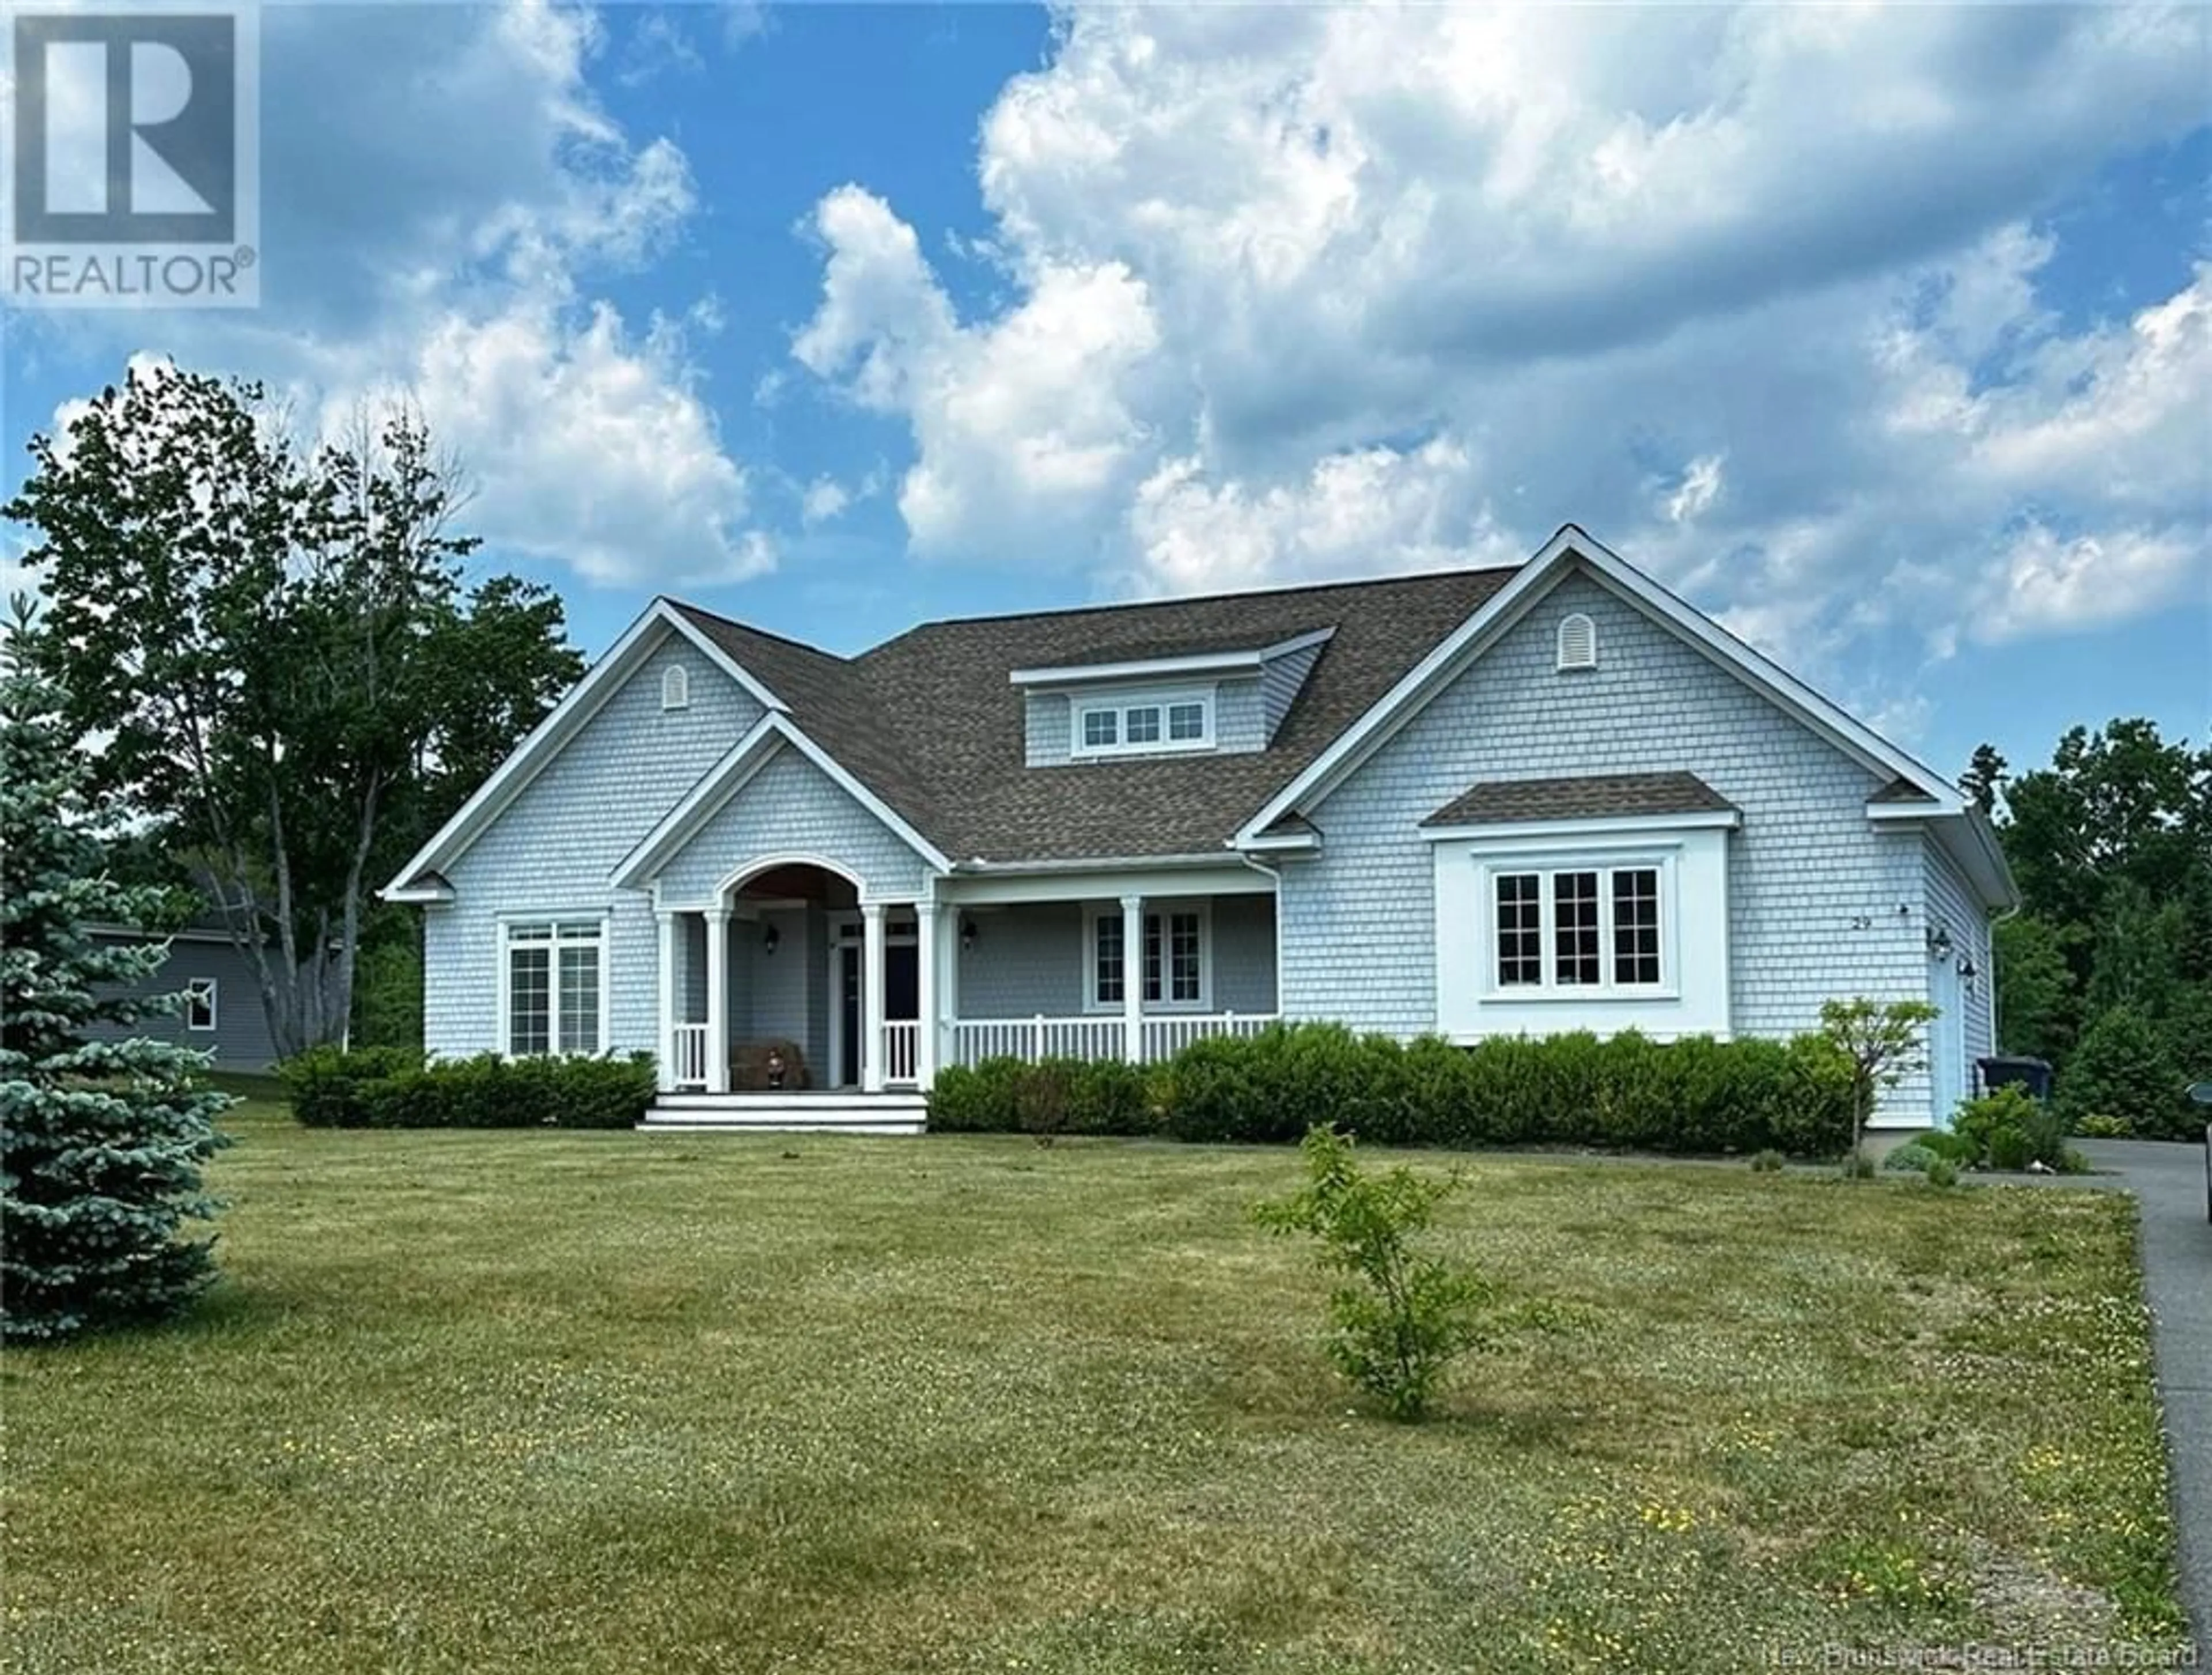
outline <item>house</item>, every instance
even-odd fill
[[[842,658],[659,598],[384,891],[426,910],[426,1042],[438,1053],[653,1053],[665,1090],[651,1122],[914,1129],[938,1069],[1000,1053],[1158,1059],[1195,1040],[1313,1018],[1406,1037],[1576,1030],[1784,1036],[1811,1028],[1827,998],[1927,998],[1940,1007],[1929,1069],[1886,1100],[1882,1124],[1923,1126],[1948,1113],[1993,1040],[1990,919],[2015,901],[1992,830],[1953,786],[1571,525],[1521,567],[924,624],[855,658]]]
[[[161,935],[117,926],[91,926],[93,940],[101,944],[168,944],[169,957],[151,976],[116,989],[140,1000],[185,992],[185,1006],[173,1013],[149,1013],[133,1023],[97,1023],[87,1026],[83,1034],[92,1040],[149,1038],[213,1053],[215,1069],[257,1072],[269,1069],[277,1058],[252,960],[234,945],[220,913],[201,914],[176,932]]]

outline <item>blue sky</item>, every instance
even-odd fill
[[[2203,9],[2068,8],[1037,10],[1009,7],[272,6],[263,21],[263,306],[253,313],[11,317],[0,373],[1,484],[20,480],[25,439],[147,353],[263,378],[313,427],[404,391],[463,458],[484,567],[521,569],[562,591],[579,641],[599,648],[663,590],[842,651],[937,616],[1517,560],[1571,519],[1946,769],[1986,737],[2025,764],[2069,723],[2140,713],[2197,739],[2212,722],[2211,27]]]

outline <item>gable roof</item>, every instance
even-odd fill
[[[836,658],[684,606],[688,620],[737,656],[765,659],[756,667],[787,701],[792,719],[954,860],[1003,863],[1221,854],[1237,823],[1310,760],[1515,573],[1493,569],[923,624],[853,659]],[[1025,762],[1024,694],[1008,681],[1013,670],[1098,665],[1158,658],[1163,647],[1267,647],[1326,628],[1334,628],[1267,747],[1259,751],[1098,762],[1066,768],[1030,768]]]
[[[1734,805],[1692,774],[1678,772],[1550,778],[1480,783],[1433,813],[1421,823],[1425,827],[1490,824],[1524,822],[1734,811]]]

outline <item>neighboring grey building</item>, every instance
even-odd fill
[[[214,1053],[216,1069],[256,1072],[268,1069],[277,1059],[252,964],[217,924],[202,919],[167,938],[118,930],[97,929],[93,933],[100,941],[169,944],[169,957],[155,974],[125,991],[143,998],[186,992],[186,1005],[174,1013],[149,1013],[133,1024],[97,1023],[85,1032],[94,1039],[150,1038]]]
[[[2015,901],[1995,834],[1954,787],[1571,525],[1522,567],[923,625],[849,659],[659,599],[385,890],[426,908],[426,1042],[438,1053],[647,1051],[662,1065],[662,1120],[912,1127],[937,1067],[1002,1053],[1155,1059],[1206,1035],[1250,1032],[1280,1017],[1456,1040],[1571,1030],[1783,1036],[1814,1027],[1826,998],[1928,998],[1940,1007],[1928,1071],[1884,1101],[1883,1126],[1942,1122],[1994,1035],[1990,919]],[[782,1089],[758,1090],[771,1048],[786,1059]]]

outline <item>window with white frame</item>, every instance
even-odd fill
[[[1202,907],[1148,909],[1143,914],[1138,972],[1143,1004],[1163,1007],[1203,1007],[1210,992],[1210,941],[1208,916]],[[1092,915],[1090,944],[1090,998],[1092,1010],[1116,1010],[1125,1004],[1124,925],[1119,907],[1100,907]]]
[[[1632,864],[1519,870],[1500,867],[1491,871],[1491,913],[1494,935],[1491,980],[1497,991],[1631,991],[1658,988],[1666,980],[1662,954],[1663,868],[1649,861]]]
[[[1209,749],[1214,743],[1213,696],[1211,691],[1091,698],[1076,701],[1073,753],[1079,756]]]
[[[185,986],[185,1017],[187,1029],[195,1032],[214,1032],[217,1027],[218,982],[210,976],[190,979]]]
[[[595,1054],[602,1050],[604,999],[604,925],[599,919],[550,919],[510,923],[505,929],[505,981],[508,1054],[514,1056],[544,1054]]]

